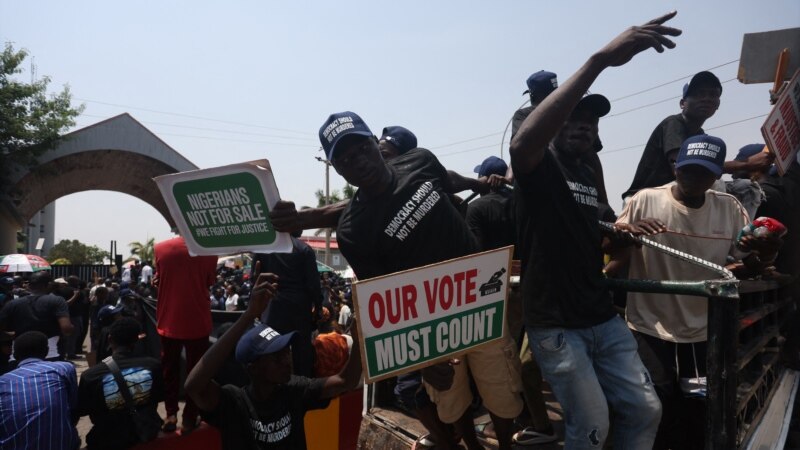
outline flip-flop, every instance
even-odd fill
[[[496,445],[499,445],[494,428],[493,423],[490,421],[486,422],[480,423],[474,425],[475,432],[478,437]]]
[[[548,434],[536,431],[531,427],[526,427],[513,435],[512,439],[514,443],[525,446],[528,445],[533,445],[553,442],[558,439],[557,433]]]

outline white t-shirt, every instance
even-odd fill
[[[131,271],[130,267],[125,267],[123,270],[121,277],[121,281],[126,282],[130,282],[131,280]]]
[[[147,265],[146,265],[142,267],[140,277],[141,283],[150,283],[151,280],[153,275],[153,270],[151,266]]]
[[[647,238],[672,248],[689,253],[705,260],[725,266],[728,254],[739,260],[744,255],[735,248],[736,237],[741,229],[750,222],[745,210],[736,198],[728,194],[707,190],[703,206],[697,209],[688,208],[673,198],[671,188],[674,182],[660,187],[641,190],[629,200],[616,223],[632,223],[644,218],[655,218],[661,220],[669,231]],[[668,341],[682,343],[701,342],[707,340],[707,301],[705,297],[667,294],[637,293],[631,292],[627,296],[626,319],[630,329]],[[633,250],[630,264],[629,279],[643,279],[685,281],[694,281],[721,278],[718,274],[647,247]]]
[[[232,294],[232,295],[228,297],[225,301],[226,312],[227,311],[236,311],[237,309],[239,295],[237,294]]]
[[[339,326],[346,326],[352,315],[351,310],[348,305],[344,304],[343,304],[340,310],[338,321]]]

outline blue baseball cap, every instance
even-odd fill
[[[722,90],[721,81],[713,73],[706,71],[701,71],[693,76],[689,83],[685,84],[683,87],[683,94],[682,98],[686,98],[696,88],[701,85],[709,85],[720,88],[720,94]]]
[[[116,314],[121,313],[124,307],[123,305],[113,306],[115,305],[104,305],[98,312],[98,318],[101,322],[105,322],[109,319]]]
[[[244,364],[248,364],[253,362],[261,356],[277,352],[282,350],[292,343],[296,335],[295,331],[282,335],[270,327],[262,324],[258,324],[246,332],[240,339],[236,347],[235,353],[235,357],[238,362]]]
[[[396,147],[399,154],[403,154],[417,147],[417,137],[409,130],[400,126],[390,126],[384,128],[380,140],[384,140],[390,143]]]
[[[762,152],[764,150],[765,144],[750,144],[742,147],[734,159],[736,161],[747,161],[748,158],[752,156]]]
[[[373,136],[373,134],[363,120],[357,114],[348,111],[331,114],[319,129],[319,139],[324,150],[328,160],[331,160],[337,144],[342,137],[353,134],[368,137]]]
[[[495,156],[489,156],[479,165],[474,168],[474,172],[478,174],[479,177],[488,176],[494,174],[503,176],[506,174],[508,167],[505,161]]]
[[[702,134],[690,137],[683,142],[678,154],[675,167],[678,168],[693,164],[703,166],[718,177],[722,174],[726,155],[726,145],[723,140],[717,137]]]
[[[529,76],[526,82],[528,89],[522,94],[527,94],[529,93],[536,96],[536,97],[543,98],[553,91],[558,87],[557,76],[556,74],[545,70],[541,70],[534,73]]]

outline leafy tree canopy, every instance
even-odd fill
[[[77,240],[60,240],[51,250],[47,258],[49,262],[54,263],[60,259],[65,259],[71,264],[102,264],[104,259],[109,257],[109,253],[95,246],[91,246],[84,244]]]
[[[36,158],[46,151],[52,149],[59,136],[75,124],[74,120],[83,110],[83,104],[74,109],[71,105],[71,94],[67,85],[58,93],[47,95],[47,89],[51,79],[47,76],[28,82],[22,81],[19,75],[24,71],[21,67],[28,54],[26,50],[16,50],[7,42],[0,58],[0,190],[8,190],[7,178],[13,165],[17,164],[27,167],[36,165]]]

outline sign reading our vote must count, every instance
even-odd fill
[[[209,169],[178,173],[154,178],[172,215],[191,255],[215,255],[245,251],[260,252],[289,252],[292,247],[291,240],[287,233],[276,232],[269,219],[269,210],[280,199],[267,159],[250,162]]]
[[[353,286],[355,308],[359,325],[364,371],[367,382],[372,382],[418,369],[464,353],[502,337],[505,332],[505,315],[512,247],[507,247],[432,265],[357,282]]]

